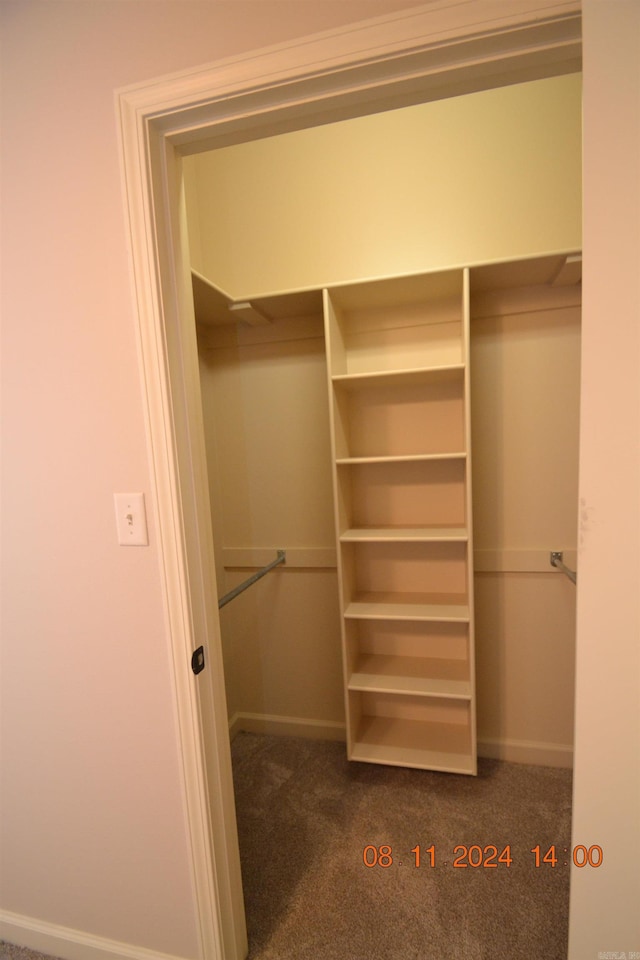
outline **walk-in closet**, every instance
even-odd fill
[[[581,266],[580,76],[572,73],[250,141],[184,159],[185,184],[218,594],[223,599],[251,577],[251,586],[220,606],[230,736],[244,732],[344,742],[349,761],[466,776],[472,790],[480,758],[568,769],[572,762],[575,607],[577,553]]]

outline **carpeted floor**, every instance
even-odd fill
[[[564,847],[570,847],[571,771],[481,760],[478,778],[346,762],[343,744],[241,734],[233,742],[234,774],[251,960],[490,960],[565,960],[567,951],[569,866],[564,866]],[[560,860],[555,868],[546,863],[537,868],[531,849],[540,844],[543,854],[555,843]],[[499,854],[510,844],[511,866],[492,857],[492,844]],[[379,847],[390,845],[392,864],[384,867]],[[470,858],[487,866],[470,866],[463,850],[475,845]],[[378,856],[379,866],[364,866],[364,847],[371,862]],[[414,847],[421,846],[420,867],[416,869]],[[435,866],[431,868],[428,847],[434,846]],[[456,852],[461,866],[453,867]]]
[[[346,762],[344,744],[242,733],[235,738],[232,748],[237,810],[250,947],[249,960],[513,960],[565,960],[567,954],[569,867],[564,865],[564,848],[570,846],[571,771],[481,760],[478,778]],[[0,943],[0,960],[43,960],[42,955]],[[540,844],[541,856],[555,843],[559,864],[536,866],[532,848]],[[512,866],[497,859],[508,845]],[[416,868],[415,846],[420,847],[420,866]],[[429,846],[433,845],[435,866],[431,866]]]
[[[51,958],[40,953],[35,952],[26,948],[7,943],[4,941],[0,941],[0,960],[55,960],[55,958]]]

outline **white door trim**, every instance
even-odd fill
[[[434,0],[422,6],[283,44],[122,90],[117,93],[126,213],[130,232],[132,269],[141,371],[178,725],[203,960],[239,960],[247,950],[235,822],[224,687],[197,366],[197,352],[181,204],[180,158],[182,154],[370,112],[580,69],[580,0]],[[191,651],[203,644],[208,668],[196,679],[190,670]]]

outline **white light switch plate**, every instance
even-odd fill
[[[144,493],[115,493],[114,496],[118,542],[122,545],[148,545],[148,535],[144,497]]]

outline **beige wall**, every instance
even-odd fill
[[[2,796],[1,907],[13,922],[0,935],[24,938],[59,956],[89,957],[92,949],[81,938],[96,937],[94,944],[150,951],[195,959],[199,951],[168,648],[136,346],[114,106],[114,88],[403,6],[388,0],[310,3],[293,0],[214,2],[9,2],[2,2],[3,348],[3,373]],[[145,490],[150,524],[150,547],[125,550],[116,543],[112,492]],[[69,931],[80,937],[81,945],[68,944]]]
[[[198,155],[185,161],[194,267],[233,297],[242,297],[484,261],[516,258],[541,252],[580,249],[581,161],[581,77],[576,74],[481,92],[256,141]]]
[[[187,160],[185,166],[193,266],[237,298],[318,284],[457,264],[580,247],[580,76],[570,75],[413,107],[210,152]],[[550,550],[564,550],[568,563],[576,563],[580,326],[579,291],[569,307],[565,298],[539,309],[533,296],[529,310],[495,294],[472,319],[474,521],[477,577],[478,730],[482,754],[526,761],[570,765],[572,759],[576,589],[549,566]],[[333,543],[328,416],[323,338],[297,340],[290,322],[286,339],[262,343],[270,328],[239,326],[238,343],[231,327],[200,338],[217,348],[202,350],[202,378],[220,590],[227,590],[251,571],[225,572],[224,549],[298,547],[321,550]],[[337,589],[324,570],[306,574],[308,627],[301,637],[297,617],[286,614],[300,582],[288,568],[279,571],[267,605],[260,599],[268,587],[244,596],[222,619],[230,717],[245,714],[313,721],[318,732],[343,719],[338,664],[340,648]],[[296,686],[280,680],[295,663],[300,665]]]
[[[580,305],[512,314],[496,309],[497,315],[472,319],[472,392],[474,511],[478,725],[482,752],[509,758],[570,765],[572,759],[576,620],[576,589],[572,583],[549,566],[549,551],[562,549],[566,563],[576,569],[580,360]]]
[[[278,547],[287,549],[287,563],[222,610],[221,620],[229,717],[232,721],[239,712],[245,716],[243,726],[251,725],[246,715],[273,718],[288,717],[290,723],[320,724],[319,733],[344,720],[341,671],[328,410],[324,340],[320,321],[310,337],[264,340],[265,328],[258,329],[259,342],[254,343],[250,327],[236,346],[224,345],[235,332],[225,329],[217,347],[201,348],[201,374],[219,595],[226,592],[255,571],[238,564],[266,563],[275,558]]]

